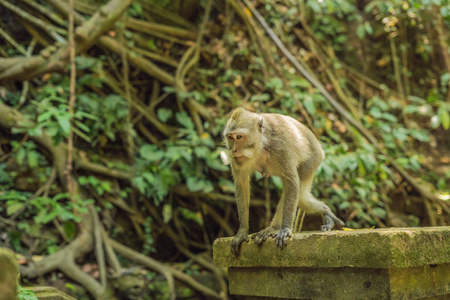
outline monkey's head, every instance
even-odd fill
[[[247,111],[243,108],[236,108],[233,112],[229,120],[223,133],[226,147],[230,152],[231,161],[239,166],[250,162],[257,158],[264,145],[264,118],[258,114]]]

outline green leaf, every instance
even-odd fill
[[[402,141],[402,142],[406,140],[408,136],[408,130],[404,128],[397,128],[393,130],[393,136],[400,141]]]
[[[383,113],[382,113],[381,117],[387,120],[392,122],[397,123],[397,117],[392,114],[385,112]]]
[[[373,29],[370,23],[369,22],[365,22],[364,25],[365,32],[366,32],[370,35],[374,34],[373,33]]]
[[[28,164],[30,168],[34,168],[38,167],[38,155],[36,151],[27,151],[27,158]]]
[[[78,136],[80,137],[89,143],[93,142],[92,141],[87,135],[77,128],[75,128],[77,127],[73,128],[73,132]]]
[[[351,204],[349,201],[344,201],[340,203],[339,206],[339,210],[343,210],[349,208]]]
[[[378,217],[384,219],[386,216],[386,212],[383,208],[379,207],[376,207],[372,209],[373,213]]]
[[[47,247],[47,251],[49,255],[57,253],[59,251],[60,247],[56,245],[50,245]]]
[[[53,113],[51,111],[47,111],[43,113],[38,116],[37,121],[38,123],[42,123],[42,122],[46,121],[52,117]]]
[[[56,123],[55,122],[51,122],[45,129],[45,133],[50,136],[52,137],[56,136],[59,130],[59,129]]]
[[[277,176],[271,176],[270,178],[272,182],[278,190],[282,190],[283,186],[281,178]]]
[[[64,220],[71,219],[69,218],[65,218],[67,214],[66,214],[67,212],[66,211],[62,211],[59,209],[54,209],[49,213],[41,217],[40,220],[42,224],[46,224],[59,216]]]
[[[441,78],[441,84],[442,86],[446,86],[449,81],[450,83],[450,73],[446,73],[442,75]]]
[[[153,39],[149,39],[147,42],[147,47],[151,50],[156,50],[159,48],[156,45],[155,40]],[[164,89],[167,93],[168,92],[170,91],[168,91],[163,88],[163,91]],[[175,92],[176,91],[172,91],[170,92]]]
[[[76,56],[75,61],[77,70],[81,70],[90,69],[95,66],[95,64],[99,63],[99,60],[95,58],[82,56]]]
[[[224,164],[218,157],[217,154],[213,153],[210,153],[210,154],[206,160],[207,166],[210,168],[220,171],[229,171],[229,166],[225,165]]]
[[[168,204],[164,204],[163,206],[163,210],[162,211],[164,223],[166,224],[171,220],[173,215],[172,210],[172,205]]]
[[[185,111],[181,112],[176,113],[176,120],[185,128],[193,130],[194,128],[194,124],[190,117],[189,117]]]
[[[205,187],[205,183],[202,179],[194,178],[196,177],[191,177],[186,180],[186,183],[189,190],[190,191],[194,192],[198,192],[204,189]]]
[[[10,216],[19,210],[24,206],[24,203],[18,202],[14,202],[8,201],[7,206],[7,215]]]
[[[449,111],[443,106],[441,106],[438,111],[438,115],[442,125],[445,130],[448,130],[450,127],[450,118]]]
[[[365,36],[365,29],[363,24],[359,24],[357,27],[357,28],[356,32],[359,39],[363,39]]]
[[[163,158],[164,154],[162,151],[158,150],[156,146],[155,145],[147,144],[145,145],[143,145],[140,149],[140,154],[142,158],[148,161],[153,162],[159,160],[160,160]]]
[[[427,101],[422,98],[410,95],[406,98],[409,98],[407,99],[413,102],[421,104],[425,104],[426,102]]]
[[[136,177],[132,179],[132,184],[138,189],[141,194],[146,195],[146,188],[147,184],[145,182],[143,177]]]
[[[375,106],[374,106],[369,110],[369,114],[376,119],[380,118],[382,114],[381,110],[379,110],[381,109]]]
[[[70,116],[67,112],[67,114],[60,115],[56,115],[56,118],[60,127],[63,131],[65,134],[69,134],[71,126],[70,120]]]
[[[13,247],[17,252],[19,252],[21,248],[21,241],[22,233],[19,231],[14,230],[8,232],[8,236]]]
[[[187,219],[188,220],[192,220],[199,224],[201,226],[203,226],[203,220],[200,213],[196,213],[188,209],[181,207],[179,207],[178,210],[182,213],[183,217]]]
[[[398,163],[402,166],[404,167],[408,167],[409,159],[405,157],[399,157],[401,158],[397,158],[396,161]]]
[[[200,158],[206,158],[210,152],[208,148],[203,146],[199,146],[201,147],[195,147],[194,150],[195,155]]]
[[[429,140],[428,132],[425,130],[421,130],[411,129],[410,132],[411,136],[418,140],[422,142],[428,142]]]
[[[78,179],[78,181],[80,185],[84,185],[88,184],[88,178],[85,176],[80,176]]]
[[[101,186],[102,189],[107,192],[111,192],[112,188],[111,190],[111,182],[107,181],[102,181]]]
[[[75,115],[75,116],[77,119],[82,120],[83,118],[87,118],[95,121],[99,121],[101,119],[96,116],[92,114],[82,111],[77,111]],[[113,96],[115,95],[109,95],[105,101],[107,101],[113,98],[117,99],[117,103],[118,102],[124,101],[122,97],[119,96],[115,97]]]
[[[224,193],[228,193],[235,192],[235,186],[233,182],[224,178],[220,177],[222,178],[219,178],[219,186]]]
[[[157,115],[160,120],[164,123],[173,115],[172,111],[166,108],[161,108],[157,110]]]
[[[378,127],[382,130],[387,133],[390,133],[392,129],[392,128],[388,123],[382,122],[377,122]]]
[[[255,102],[253,101],[257,101],[266,102],[270,100],[270,95],[266,93],[262,93],[264,94],[255,94],[250,97],[250,101]]]
[[[18,223],[17,226],[18,229],[22,230],[28,234],[30,233],[30,225],[29,223],[21,222],[22,223]]]
[[[360,199],[361,199],[365,200],[367,197],[368,192],[367,191],[365,187],[364,188],[362,187],[357,187],[356,190],[360,197]]]
[[[305,79],[301,78],[296,79],[292,80],[289,83],[292,88],[298,87],[307,88],[311,86],[310,82]]]
[[[205,185],[202,191],[205,193],[210,193],[214,191],[214,187],[211,181],[204,181],[204,185]]]
[[[310,95],[306,95],[304,99],[303,104],[304,105],[306,110],[307,110],[309,114],[314,115],[316,111],[315,103]]]
[[[406,114],[415,113],[419,111],[418,106],[414,105],[407,105],[403,110],[404,113]]]
[[[22,287],[23,286],[19,286],[19,294],[18,296],[19,300],[38,300],[38,299],[35,295],[33,291],[30,290]]]
[[[20,148],[17,153],[16,156],[17,163],[20,165],[23,165],[23,162],[25,158],[26,154],[26,152],[24,148]]]
[[[64,221],[63,228],[65,233],[68,239],[71,240],[75,237],[76,231],[76,224],[72,221],[66,221],[65,223]]]
[[[360,159],[358,164],[359,168],[359,174],[362,178],[363,177],[366,175],[366,170],[363,160]]]
[[[154,184],[155,178],[153,174],[149,172],[144,172],[143,174],[142,172],[142,177],[150,184]]]
[[[273,78],[272,78],[266,83],[266,87],[273,89],[279,89],[283,87],[283,82],[280,78],[276,77]]]
[[[79,121],[75,121],[75,123],[79,129],[80,129],[85,132],[90,132],[90,127]]]

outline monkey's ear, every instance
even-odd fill
[[[260,133],[263,133],[264,131],[264,119],[263,117],[259,117],[258,122],[258,129]]]

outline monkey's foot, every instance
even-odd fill
[[[290,228],[285,227],[283,228],[282,228],[273,235],[276,239],[276,245],[280,247],[281,248],[285,247],[287,244],[287,238],[292,235],[292,232]]]
[[[334,227],[334,223],[333,226],[327,225],[321,225],[321,231],[332,231],[330,230]]]
[[[324,225],[321,226],[321,231],[329,231],[336,225],[337,228],[340,229],[345,225],[345,223],[339,219],[332,213],[325,213],[323,216],[324,221]]]
[[[252,239],[254,239],[256,244],[259,245],[261,245],[268,237],[273,235],[275,232],[277,230],[272,227],[270,226],[252,235]]]
[[[231,251],[233,255],[238,256],[240,251],[240,246],[243,241],[249,241],[248,235],[248,231],[246,230],[239,230],[235,237],[232,239],[231,246]]]

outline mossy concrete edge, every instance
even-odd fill
[[[296,233],[289,239],[287,247],[281,249],[276,246],[274,239],[270,238],[259,247],[251,240],[242,244],[240,255],[236,258],[230,251],[232,238],[221,238],[214,241],[213,249],[214,263],[221,267],[350,267],[373,268],[402,268],[450,263],[450,226],[442,227],[406,228],[398,228],[323,232],[308,232]]]

